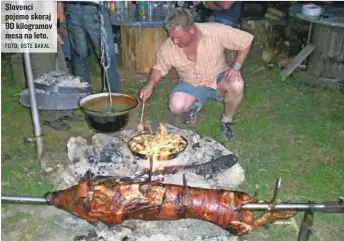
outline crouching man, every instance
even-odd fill
[[[233,140],[232,124],[232,120],[243,98],[244,82],[240,72],[241,67],[248,55],[253,37],[250,33],[218,23],[194,23],[191,13],[186,9],[175,9],[165,18],[165,28],[167,29],[169,37],[162,45],[157,52],[156,57],[156,62],[149,75],[148,80],[145,85],[140,91],[140,97],[144,102],[148,99],[152,92],[154,87],[159,81],[161,77],[167,74],[173,66],[181,79],[172,91],[169,97],[169,106],[171,113],[180,114],[185,124],[194,124],[198,113],[207,99],[211,98],[224,102],[224,111],[221,123],[221,131],[228,140]],[[224,54],[225,48],[238,51],[233,66],[229,67],[226,62]]]

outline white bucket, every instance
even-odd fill
[[[319,17],[323,12],[323,8],[317,5],[313,4],[306,4],[302,6],[302,13],[304,16],[315,17]]]

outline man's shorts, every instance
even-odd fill
[[[223,97],[217,96],[216,89],[211,88],[203,86],[194,86],[181,80],[175,86],[172,91],[171,94],[178,92],[183,92],[191,95],[197,98],[199,100],[192,105],[199,107],[198,106],[204,105],[203,104],[209,99],[215,99],[219,101],[223,101]],[[217,79],[217,85],[221,82],[224,72],[218,74]]]

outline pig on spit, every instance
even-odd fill
[[[101,181],[92,181],[92,175],[89,171],[80,181],[78,185],[73,186],[67,189],[54,192],[50,192],[45,195],[48,203],[73,214],[92,223],[101,222],[109,226],[119,224],[126,220],[133,219],[152,221],[155,220],[176,220],[188,218],[203,220],[214,224],[230,232],[235,235],[242,235],[247,234],[268,223],[277,220],[288,219],[294,216],[296,212],[289,210],[285,211],[270,211],[266,212],[260,217],[255,219],[251,211],[240,208],[245,204],[252,203],[257,201],[256,197],[250,197],[247,193],[237,191],[209,189],[199,188],[161,183],[156,181],[132,182],[120,182],[114,178]]]

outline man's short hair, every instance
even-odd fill
[[[184,8],[174,8],[168,15],[165,19],[165,28],[169,31],[174,30],[176,27],[181,26],[184,31],[188,31],[193,24],[194,24],[193,17],[191,13],[188,9]]]

